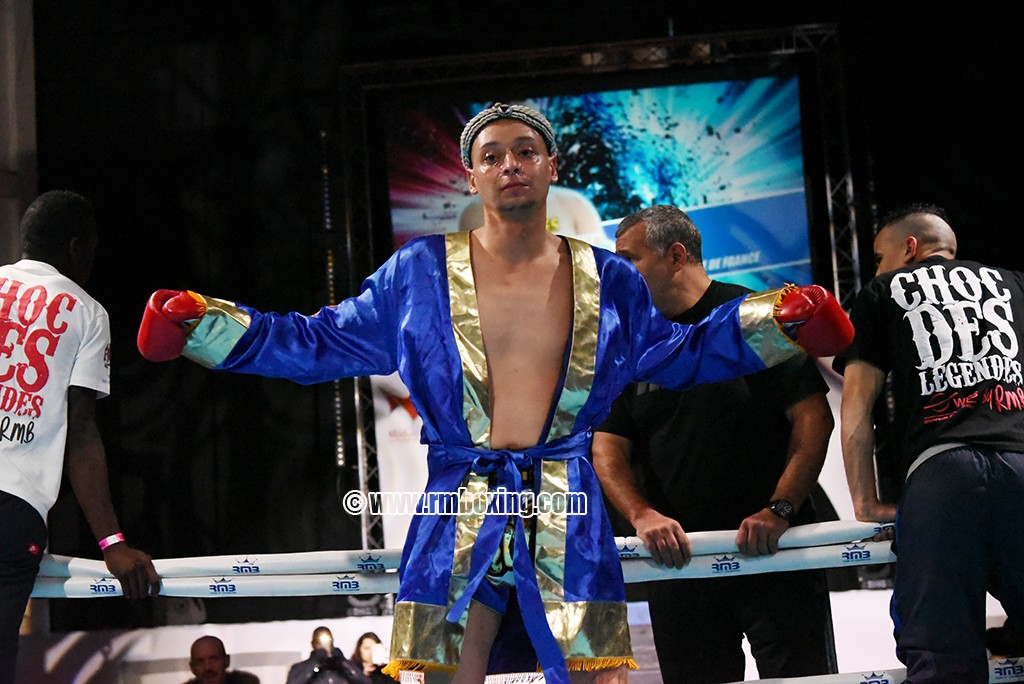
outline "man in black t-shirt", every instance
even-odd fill
[[[607,498],[643,540],[657,563],[681,568],[691,556],[687,531],[737,530],[737,544],[745,555],[775,554],[780,536],[791,526],[818,521],[809,497],[824,462],[834,419],[825,395],[829,388],[812,358],[800,357],[767,370],[735,380],[700,386],[681,394],[649,384],[631,385],[617,400],[608,419],[594,432],[593,462]],[[705,579],[682,579],[645,583],[658,659],[664,682],[730,682],[744,679],[746,665],[741,643],[746,635],[762,678],[836,673],[829,595],[824,570],[809,570]],[[684,323],[697,323],[715,307],[751,291],[746,288],[709,279],[702,262],[700,233],[686,214],[673,206],[657,205],[625,217],[616,230],[616,251],[634,264],[646,280],[654,303],[667,318]]]
[[[888,215],[874,240],[877,275],[858,294],[850,314],[856,330],[854,342],[834,360],[834,367],[844,375],[841,417],[843,454],[855,515],[860,521],[895,522],[896,573],[891,607],[898,658],[907,666],[907,682],[983,683],[990,677],[985,644],[986,592],[1000,600],[1010,620],[1024,620],[1024,353],[1024,274],[956,258],[957,241],[941,207],[913,204]],[[898,507],[879,501],[873,456],[875,443],[871,409],[890,373],[900,442],[896,450],[901,478],[905,478]]]

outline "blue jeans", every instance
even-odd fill
[[[1001,602],[1009,618],[1024,620],[1024,454],[960,447],[941,452],[923,462],[908,478],[899,505],[896,526],[896,567],[891,608],[898,658],[907,666],[907,683],[983,684],[989,682],[988,655],[984,644],[986,592]]]

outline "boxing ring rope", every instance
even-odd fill
[[[154,565],[162,579],[161,595],[178,597],[225,596],[297,596],[394,593],[398,590],[399,549],[208,556],[172,559],[154,559]],[[887,542],[864,541],[882,530],[885,526],[854,521],[834,521],[801,526],[787,531],[779,540],[780,552],[770,556],[747,557],[739,554],[735,541],[736,531],[690,532],[692,559],[685,567],[674,569],[656,565],[639,537],[616,537],[626,582],[642,582],[656,579],[691,578],[884,563],[895,561]],[[83,598],[121,595],[121,587],[102,561],[45,554],[32,596],[36,598]]]
[[[211,556],[153,560],[162,580],[160,595],[174,597],[241,597],[385,594],[398,592],[399,550],[385,549]],[[616,537],[626,583],[681,578],[704,578],[796,570],[882,564],[896,561],[889,541],[869,541],[877,534],[892,525],[854,521],[829,521],[789,529],[779,540],[780,549],[775,555],[750,557],[740,554],[735,543],[736,531],[689,532],[692,558],[684,568],[668,568],[655,564],[642,541],[636,537]],[[121,587],[102,561],[45,554],[32,594],[32,598],[85,598],[121,595]],[[896,684],[906,675],[902,668],[882,671],[758,681],[767,682],[813,684]],[[1024,659],[990,660],[990,682],[1024,682]],[[535,672],[518,675],[493,675],[486,680],[488,684],[544,681]],[[418,673],[403,673],[403,682],[416,682]]]

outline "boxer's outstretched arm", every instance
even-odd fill
[[[820,284],[791,288],[782,294],[776,307],[775,316],[785,333],[810,355],[816,357],[833,356],[844,350],[853,340],[854,330],[849,318],[837,300]]]

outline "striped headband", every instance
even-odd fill
[[[470,152],[474,140],[483,128],[494,121],[501,119],[515,119],[528,125],[538,132],[546,145],[548,154],[553,156],[557,154],[557,148],[553,129],[549,121],[537,111],[525,105],[495,103],[473,117],[466,125],[461,135],[460,140],[462,163],[466,169],[472,169],[472,162]]]

